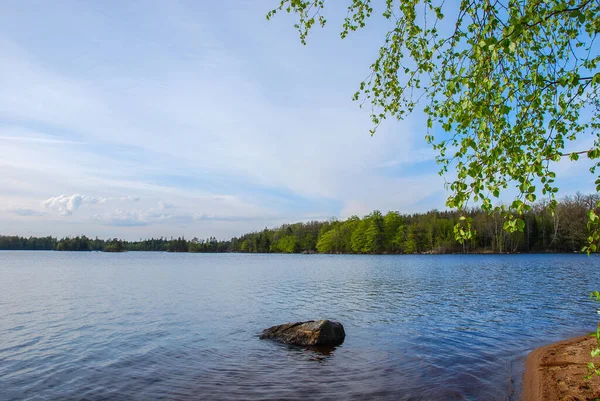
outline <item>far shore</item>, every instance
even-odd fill
[[[600,398],[600,376],[594,376],[588,381],[583,380],[587,373],[587,363],[593,360],[590,355],[591,350],[597,345],[596,338],[588,334],[543,346],[535,349],[527,356],[523,381],[523,401],[585,400],[592,400]],[[595,363],[600,363],[600,358],[594,358],[599,360]]]
[[[138,250],[134,249],[114,250],[110,250],[102,249],[78,249],[74,250],[52,249],[0,249],[0,251],[21,252],[75,252],[79,253],[92,252],[122,253],[131,252],[170,253],[209,254],[237,254],[260,255],[324,255],[379,256],[437,256],[460,255],[486,255],[493,256],[512,255],[516,256],[523,255],[574,255],[597,256],[599,252],[594,252],[589,255],[584,252],[573,251],[569,252],[549,251],[544,252],[540,251],[534,252],[488,252],[484,251],[462,252],[431,252],[409,253],[393,253],[389,252],[373,253],[332,252],[321,253],[317,252],[253,252],[231,251],[214,252],[210,251],[207,252],[203,251],[176,250],[172,251],[166,250]]]

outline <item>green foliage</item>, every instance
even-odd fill
[[[600,322],[596,331],[594,334],[597,342],[597,346],[591,352],[591,357],[593,358],[600,357]],[[594,374],[600,376],[600,367],[592,362],[588,362],[588,373],[585,380],[589,380]],[[595,291],[590,294],[590,298],[596,301],[596,302],[600,302],[600,291]],[[600,310],[597,312],[600,313]]]
[[[250,250],[250,244],[248,240],[244,240],[241,245],[240,251],[243,252],[249,252]]]
[[[374,211],[371,215],[367,217],[368,221],[368,227],[365,232],[365,242],[363,250],[364,253],[381,253],[384,249],[384,244],[385,240],[384,233],[384,220],[382,215],[380,211]]]
[[[104,252],[122,252],[126,251],[124,246],[123,241],[120,240],[116,238],[114,238],[114,239],[107,242],[103,249]]]
[[[211,237],[205,240],[200,240],[195,237],[188,243],[188,252],[199,253],[212,253],[225,252],[228,250],[229,242],[222,241],[218,241],[215,237]],[[181,248],[181,252],[185,252],[182,244]]]
[[[415,226],[411,225],[408,229],[404,243],[404,252],[409,254],[416,253],[418,250],[418,246],[416,236],[415,234],[416,228]]]
[[[384,232],[383,234],[384,242],[383,246],[385,250],[393,252],[397,251],[398,247],[394,240],[396,236],[399,229],[403,223],[403,220],[399,213],[394,211],[389,211],[384,217]]]
[[[28,238],[16,236],[0,236],[0,250],[55,250],[57,241],[55,238],[49,236],[47,237],[30,237]]]
[[[392,244],[392,249],[398,250],[399,252],[403,252],[405,251],[406,239],[406,228],[404,224],[401,225],[397,227],[396,233],[395,233],[391,242]]]
[[[365,248],[366,240],[366,232],[368,227],[368,223],[367,219],[363,219],[357,226],[351,237],[351,248],[354,253],[363,253]]]
[[[76,237],[66,237],[57,242],[56,247],[56,251],[85,251],[100,250],[93,247],[94,243],[88,238],[85,236],[78,236]]]
[[[321,235],[317,243],[317,251],[320,253],[337,253],[339,248],[338,243],[339,245],[339,231],[335,230],[330,230]]]
[[[271,249],[284,253],[292,253],[296,252],[298,239],[292,235],[287,235],[280,238],[276,246]]]
[[[402,119],[416,108],[419,100],[428,119],[426,138],[437,152],[441,175],[454,170],[457,177],[447,185],[451,193],[446,201],[449,207],[465,210],[471,201],[479,204],[484,211],[501,213],[505,229],[511,232],[524,230],[523,216],[541,196],[548,196],[551,211],[556,205],[555,165],[563,158],[576,162],[583,156],[595,161],[590,173],[595,174],[600,161],[599,113],[600,101],[598,97],[600,48],[593,43],[600,30],[600,3],[587,0],[511,1],[463,1],[459,5],[438,0],[386,0],[378,11],[390,26],[366,80],[361,83],[353,99],[371,105],[372,135],[387,117]],[[316,24],[324,27],[326,20],[322,14],[326,0],[282,0],[279,6],[267,14],[267,19],[284,10],[299,17],[295,27],[300,32],[300,40],[305,44],[309,31]],[[363,27],[376,13],[370,0],[351,0],[341,30],[341,38]],[[600,236],[597,214],[591,213],[589,250],[593,251]],[[460,241],[471,241],[469,221],[463,220],[454,232]],[[497,199],[509,186],[517,189],[517,195],[509,205],[500,204]],[[591,136],[589,149],[573,151],[568,148],[575,139]],[[442,23],[453,28],[443,30]],[[600,191],[600,177],[596,183]]]
[[[187,242],[184,238],[180,237],[179,238],[175,240],[171,240],[168,244],[167,249],[168,252],[187,252],[189,251],[189,247]]]

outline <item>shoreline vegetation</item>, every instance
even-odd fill
[[[590,353],[597,345],[596,337],[589,335],[584,335],[536,348],[526,358],[523,380],[523,401],[574,400],[591,400],[600,398],[600,376],[593,375],[588,381],[583,380],[587,373],[587,365],[590,360]]]
[[[214,237],[203,239],[168,238],[164,237],[129,241],[118,239],[91,239],[84,235],[59,239],[51,236],[41,237],[0,236],[0,250],[104,251],[109,252],[144,251],[211,253],[239,252],[246,253],[400,254],[451,254],[455,253],[476,254],[533,253],[577,253],[588,244],[588,212],[600,199],[598,194],[585,195],[577,194],[571,197],[566,197],[559,202],[553,214],[548,207],[548,202],[538,202],[523,216],[524,228],[522,232],[509,233],[503,228],[506,222],[499,213],[489,214],[476,207],[465,212],[433,210],[425,213],[407,214],[391,211],[384,215],[377,210],[363,217],[353,216],[343,221],[334,219],[282,225],[278,227],[249,233],[226,240],[218,240]],[[455,238],[455,224],[465,215],[473,220],[471,224],[475,234],[473,238],[461,244]]]

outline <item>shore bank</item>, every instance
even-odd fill
[[[525,364],[525,370],[523,382],[523,401],[557,401],[594,400],[600,397],[600,377],[594,376],[588,381],[583,381],[587,371],[587,363],[591,361],[590,351],[597,345],[595,337],[585,335],[551,344],[535,349],[528,355]]]

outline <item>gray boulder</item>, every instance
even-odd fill
[[[260,339],[271,339],[286,344],[302,346],[335,346],[341,344],[345,338],[345,332],[341,323],[327,320],[311,321],[290,323],[274,326],[264,330],[260,334]]]

